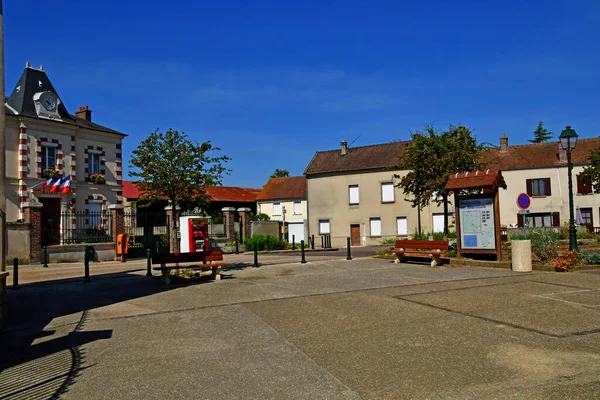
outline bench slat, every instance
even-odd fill
[[[156,254],[152,256],[152,264],[180,263],[202,261],[219,261],[223,260],[223,255],[222,251],[218,250],[214,250],[206,252],[192,252],[176,253]]]

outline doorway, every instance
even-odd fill
[[[351,240],[351,244],[354,245],[360,245],[360,225],[358,224],[352,224],[351,226],[350,224]]]
[[[41,223],[41,242],[42,246],[55,245],[60,243],[60,212],[61,198],[41,198],[42,204],[43,204],[40,211]]]

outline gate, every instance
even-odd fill
[[[166,211],[141,211],[137,210],[124,214],[124,231],[129,237],[129,247],[128,258],[139,258],[146,257],[147,250],[150,249],[153,254],[161,253],[169,250],[169,237],[170,233],[169,226],[170,226]]]

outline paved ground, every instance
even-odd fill
[[[364,258],[352,260],[313,258],[308,264],[288,263],[253,268],[243,262],[225,273],[227,279],[217,282],[199,280],[164,286],[158,278],[146,278],[142,263],[126,263],[134,272],[126,272],[120,264],[106,267],[119,271],[93,276],[91,284],[66,279],[49,284],[30,283],[8,293],[10,327],[0,334],[0,399],[14,398],[119,399],[327,399],[478,398],[585,399],[600,398],[600,276],[599,272],[518,274],[507,270],[475,268],[434,268],[418,265],[396,265],[388,261]],[[33,267],[25,275],[40,271]]]

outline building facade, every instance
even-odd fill
[[[397,142],[351,148],[343,141],[339,150],[317,152],[306,169],[308,212],[308,235],[331,235],[332,246],[344,246],[348,236],[354,245],[377,245],[387,238],[412,236],[417,230],[419,222],[419,213],[405,197],[403,191],[395,186],[408,171],[393,170],[398,158],[411,142]],[[508,227],[523,226],[524,222],[530,227],[557,227],[568,223],[569,213],[567,164],[566,153],[560,149],[559,142],[509,146],[507,136],[502,135],[499,146],[485,150],[482,154],[482,162],[488,168],[501,170],[507,185],[507,190],[500,190],[500,211],[501,225]],[[586,165],[588,152],[600,147],[600,138],[579,139],[576,149],[572,152],[574,202],[579,208],[584,223],[589,229],[600,224],[600,196],[592,194],[591,187],[578,181],[577,176]],[[429,205],[420,211],[421,228],[423,232],[439,232],[443,230],[444,210],[433,198]],[[528,193],[532,199],[529,215],[523,217],[518,214],[517,198],[520,193]],[[448,217],[451,231],[454,221],[452,214],[454,207],[450,204]]]
[[[282,235],[284,239],[290,242],[294,241],[298,243],[302,240],[307,240],[307,219],[308,215],[307,200],[307,181],[305,176],[297,176],[295,177],[271,178],[264,187],[257,197],[257,212],[265,214],[273,221],[281,221],[284,228]]]
[[[6,120],[5,124],[6,148],[6,212],[8,222],[29,221],[35,214],[41,220],[41,245],[63,244],[66,235],[45,236],[44,232],[52,231],[63,232],[69,228],[93,228],[110,230],[108,218],[101,217],[108,214],[110,207],[122,205],[122,140],[127,135],[92,122],[92,111],[86,106],[79,107],[73,116],[69,113],[43,68],[34,68],[27,65],[15,87],[5,104]],[[64,216],[78,212],[94,215],[82,221]]]

